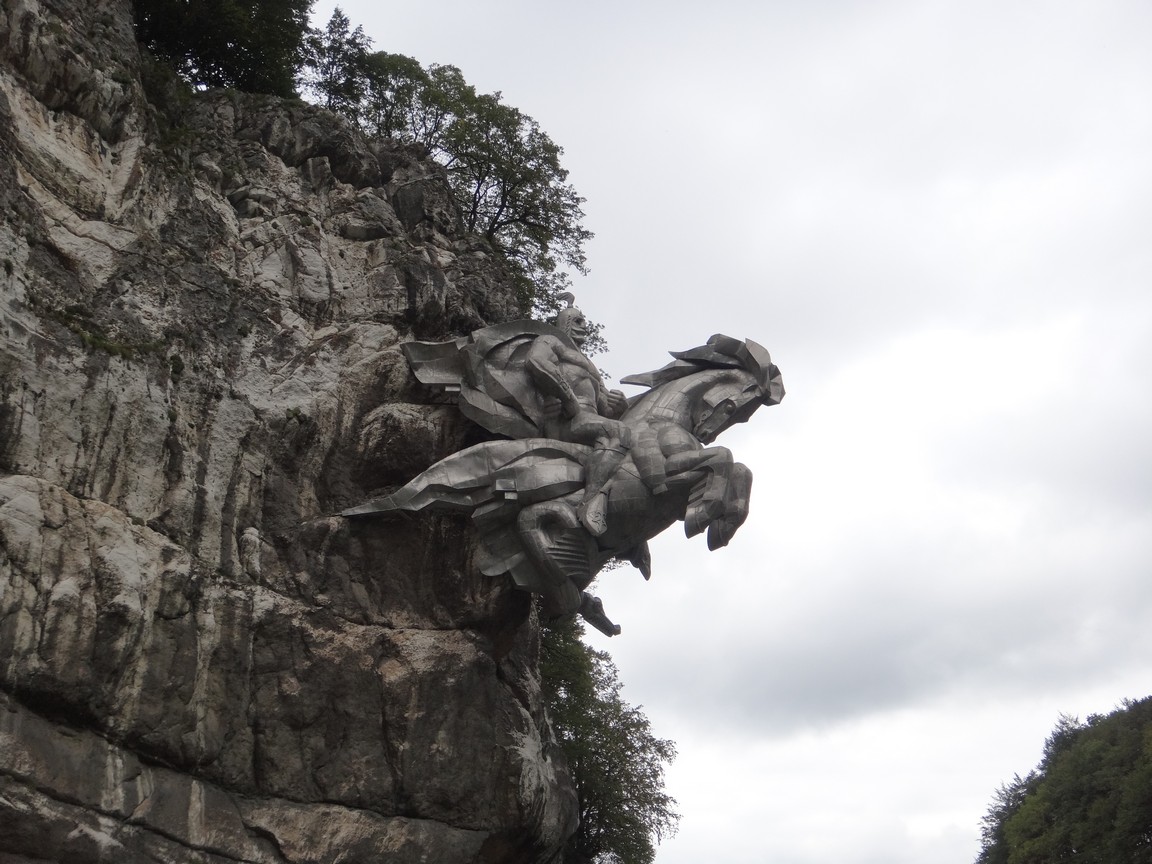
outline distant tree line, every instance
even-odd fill
[[[1052,864],[1069,861],[1078,864],[1152,864],[1152,696],[1138,701],[1124,701],[1123,706],[1107,716],[1090,715],[1084,723],[1063,714],[1047,740],[1040,765],[1023,779],[1018,775],[998,789],[982,825],[982,848],[976,864]]]
[[[567,181],[568,173],[560,164],[561,150],[530,116],[503,102],[500,93],[478,94],[455,66],[433,64],[427,67],[407,56],[371,51],[372,42],[338,7],[323,30],[308,28],[309,0],[134,0],[138,40],[196,88],[225,87],[290,97],[301,91],[320,104],[351,119],[368,136],[391,138],[418,145],[445,166],[467,230],[484,236],[506,258],[518,284],[525,309],[544,315],[559,309],[558,297],[570,284],[567,268],[586,273],[584,246],[593,235],[583,225],[582,199]]]

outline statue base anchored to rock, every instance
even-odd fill
[[[647,541],[680,519],[689,537],[705,532],[710,550],[725,546],[748,515],[752,473],[713,440],[733,424],[746,421],[760,405],[778,404],[785,395],[780,374],[765,348],[754,342],[715,334],[703,346],[672,354],[674,361],[656,371],[622,378],[622,383],[646,386],[649,390],[632,398],[606,389],[596,368],[580,349],[588,330],[582,313],[573,307],[561,311],[555,326],[527,319],[480,329],[468,337],[445,343],[409,343],[403,348],[418,380],[457,393],[461,412],[488,430],[512,439],[484,442],[448,456],[393,493],[343,512],[344,517],[362,517],[395,511],[469,512],[481,539],[479,565],[486,576],[510,573],[517,586],[540,595],[545,616],[579,614],[608,636],[621,631],[605,614],[600,600],[585,590],[609,559],[628,560],[649,579],[651,567]]]

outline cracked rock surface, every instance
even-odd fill
[[[398,345],[409,338],[446,339],[519,315],[514,288],[488,247],[463,233],[441,169],[401,146],[368,143],[334,115],[301,103],[222,91],[190,96],[175,129],[148,104],[128,0],[8,0],[0,10],[0,523],[0,862],[545,862],[575,826],[575,799],[542,708],[537,667],[538,626],[531,602],[506,580],[476,573],[466,520],[388,517],[351,524],[332,514],[404,481],[482,434],[411,379]]]

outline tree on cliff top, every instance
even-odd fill
[[[1152,696],[1139,701],[1126,701],[1122,708],[1106,716],[1092,715],[1082,724],[1072,717],[1062,716],[1046,742],[1043,759],[1035,771],[1000,788],[982,824],[982,849],[976,864],[1046,864],[1050,862],[1073,861],[1088,864],[1152,864]]]
[[[295,96],[296,75],[300,66],[312,0],[146,0],[133,0],[137,40],[157,56],[169,62],[181,77],[198,87],[231,87],[242,90],[288,97]]]
[[[426,68],[412,58],[385,52],[369,53],[370,42],[360,28],[352,29],[346,15],[338,7],[324,30],[313,32],[306,61],[308,90],[314,98],[357,123],[366,134],[419,144],[446,168],[467,229],[482,235],[506,257],[520,285],[523,307],[544,315],[559,309],[558,295],[570,286],[565,267],[586,273],[584,246],[594,235],[582,226],[584,200],[567,181],[568,173],[559,162],[563,152],[528,114],[504,103],[500,93],[478,94],[455,66],[432,64]]]
[[[306,21],[313,0],[134,0],[137,40],[194,87],[229,87],[291,98],[299,81],[314,100],[354,121],[365,133],[419,144],[448,170],[449,180],[469,231],[483,235],[506,259],[518,284],[522,308],[543,317],[560,309],[559,295],[571,286],[566,268],[586,273],[584,246],[594,235],[582,225],[584,200],[567,181],[568,173],[559,162],[563,152],[530,116],[503,102],[500,93],[478,94],[455,66],[433,64],[426,68],[412,58],[382,52],[370,53],[371,39],[337,6],[324,30],[310,30]],[[595,330],[589,348],[602,344]]]
[[[365,97],[365,60],[372,43],[359,25],[353,30],[347,15],[337,6],[324,31],[312,30],[305,41],[303,65],[307,71],[304,77],[305,87],[318,96],[322,105],[330,110],[336,111],[358,122],[360,106]]]
[[[567,182],[568,172],[559,164],[562,151],[529,115],[501,102],[500,93],[478,95],[459,110],[443,137],[441,148],[452,186],[462,205],[466,228],[483,235],[507,256],[521,275],[536,286],[539,311],[552,311],[556,295],[568,286],[566,275],[557,268],[562,264],[586,273],[584,245],[593,235],[581,225],[583,200]]]
[[[623,698],[616,668],[607,654],[590,648],[581,640],[583,629],[575,618],[553,622],[544,627],[540,667],[549,715],[572,774],[578,797],[581,825],[564,850],[564,864],[651,864],[655,855],[654,841],[674,834],[680,817],[675,811],[675,800],[664,792],[664,767],[676,757],[673,742],[654,737],[648,720],[639,707],[630,706]]]

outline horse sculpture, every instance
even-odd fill
[[[446,457],[393,493],[342,513],[350,518],[397,511],[470,513],[479,535],[479,567],[485,575],[510,574],[518,587],[539,594],[546,617],[578,613],[608,636],[621,632],[605,615],[600,601],[585,590],[610,559],[628,560],[649,579],[651,567],[647,541],[679,519],[689,537],[706,532],[709,549],[725,546],[748,515],[751,472],[713,439],[733,424],[746,421],[760,405],[778,404],[784,394],[780,374],[766,350],[755,342],[718,335],[696,349],[671,353],[675,360],[659,370],[622,379],[622,383],[648,386],[648,391],[629,399],[619,420],[630,434],[630,447],[604,486],[607,525],[594,534],[579,516],[594,446],[547,436],[556,413],[555,401],[532,386],[526,367],[534,339],[569,337],[541,322],[525,321],[478,330],[471,338],[447,343],[409,343],[405,352],[419,380],[459,393],[461,411],[494,433],[517,436],[515,440],[490,440]]]

